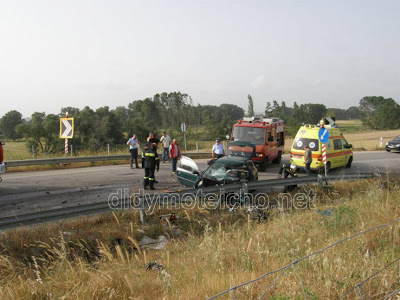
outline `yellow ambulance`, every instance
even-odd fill
[[[305,168],[304,157],[304,149],[305,145],[308,145],[312,152],[312,157],[311,170],[322,171],[324,168],[322,153],[322,145],[319,139],[318,133],[321,127],[317,125],[307,124],[300,127],[293,142],[290,155],[290,162],[295,164],[299,168]],[[353,161],[353,154],[352,145],[347,142],[339,128],[328,125],[323,126],[328,130],[329,135],[329,139],[326,143],[327,170],[344,166],[350,168]]]

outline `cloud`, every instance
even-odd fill
[[[265,79],[263,75],[258,75],[250,84],[252,87],[256,89],[265,86]]]

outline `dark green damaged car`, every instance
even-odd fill
[[[226,156],[214,161],[204,172],[201,172],[196,163],[188,157],[182,156],[179,167],[177,169],[177,176],[178,180],[182,185],[193,188],[222,185],[240,182],[258,181],[258,171],[251,159],[255,155],[256,147],[254,144],[248,142],[238,141],[228,143],[227,156]]]

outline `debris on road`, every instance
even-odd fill
[[[162,236],[159,236],[157,240],[155,239],[153,239],[147,236],[143,236],[140,242],[139,241],[139,246],[143,248],[147,248],[155,250],[161,250],[165,248],[169,241],[168,240],[165,236],[161,235]]]
[[[145,266],[146,270],[158,270],[163,269],[163,266],[160,264],[156,262],[158,261],[153,261],[155,262],[150,262]]]

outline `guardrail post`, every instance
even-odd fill
[[[110,154],[110,146],[111,145],[107,144],[107,152],[109,156]]]
[[[196,140],[196,150],[198,154],[199,151],[198,142]]]
[[[221,213],[223,204],[225,204],[222,202],[226,201],[225,189],[223,188],[219,190],[218,203],[218,212]]]
[[[35,158],[35,150],[33,145],[32,147],[32,154],[34,160]]]
[[[322,192],[323,186],[323,176],[320,174],[318,174],[318,182],[319,188]]]
[[[73,157],[73,146],[71,143],[70,147],[71,153],[71,157]]]
[[[145,224],[145,220],[144,207],[144,191],[143,189],[139,189],[139,208],[140,218],[141,224]]]
[[[241,195],[241,199],[240,200],[241,202],[246,199],[247,199],[247,196],[246,196],[248,193],[248,185],[247,183],[243,183],[243,195]]]

